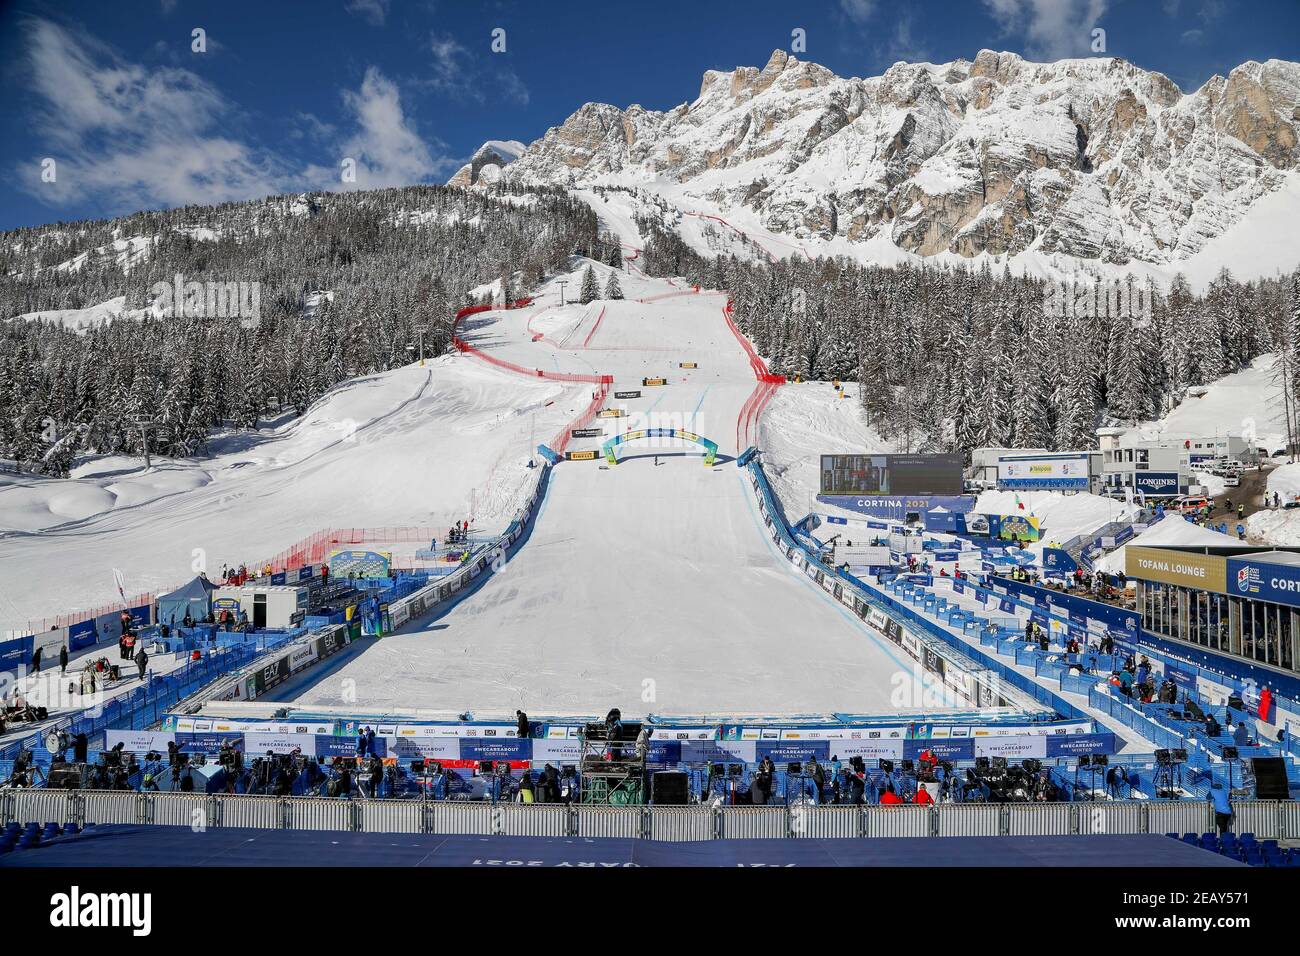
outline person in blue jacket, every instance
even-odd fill
[[[1233,811],[1229,795],[1221,782],[1214,782],[1207,798],[1213,805],[1215,816],[1216,825],[1220,834],[1227,833],[1232,823]]]

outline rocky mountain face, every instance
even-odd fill
[[[1170,79],[1115,58],[1079,59],[1038,65],[1013,54],[983,50],[974,58],[940,65],[897,63],[879,78],[840,78],[826,68],[776,51],[764,67],[705,72],[697,100],[666,112],[588,103],[505,165],[478,156],[452,180],[466,186],[499,178],[523,184],[632,186],[668,197],[680,209],[742,210],[770,231],[808,240],[885,241],[917,255],[1014,254],[1032,250],[1112,263],[1178,263],[1242,218],[1256,202],[1300,173],[1300,64],[1282,61],[1248,62],[1186,95]]]

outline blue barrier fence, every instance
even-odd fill
[[[189,661],[166,675],[149,675],[141,685],[129,693],[120,695],[104,703],[97,714],[90,708],[59,717],[56,725],[71,737],[83,732],[92,742],[108,729],[142,730],[161,720],[169,708],[210,682],[252,662],[262,651],[253,643],[223,649],[194,661]],[[0,748],[0,760],[13,760],[21,750],[30,748],[37,757],[45,753],[43,735],[49,731],[47,727],[42,733],[33,734]],[[283,636],[273,647],[287,643],[289,637]]]
[[[847,572],[822,566],[816,556],[800,545],[790,533],[789,524],[758,460],[754,458],[747,466],[754,487],[761,500],[765,514],[771,517],[773,530],[779,544],[792,556],[797,550],[802,556],[802,560],[822,568],[823,573],[835,576],[845,585],[856,589],[865,601],[912,624],[929,637],[934,638],[975,662],[982,668],[996,673],[1000,680],[1029,696],[1036,702],[1060,716],[1071,719],[1093,721],[1088,714],[1043,686],[965,641],[960,640],[899,598],[891,596],[879,588]],[[987,618],[971,615],[968,620],[963,617],[960,625],[964,632],[976,638],[990,623]],[[898,581],[898,587],[914,587],[910,582]]]

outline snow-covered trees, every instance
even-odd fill
[[[471,290],[494,281],[515,298],[567,263],[575,251],[604,259],[612,254],[588,206],[556,191],[539,191],[527,206],[464,190],[422,186],[315,197],[310,216],[286,212],[287,199],[141,213],[119,219],[13,230],[0,240],[0,457],[44,460],[47,473],[67,467],[78,450],[138,452],[142,443],[135,419],[155,422],[149,448],[167,456],[201,452],[209,430],[224,425],[249,427],[270,411],[305,409],[325,391],[348,378],[405,364],[416,327],[426,326],[425,354],[437,354],[449,345],[453,311],[472,302]],[[83,308],[126,295],[126,309],[146,306],[155,282],[173,282],[179,272],[186,282],[260,282],[260,319],[256,324],[223,319],[136,315],[89,329],[67,329],[51,323],[2,321],[32,311]],[[114,240],[138,236],[141,254],[121,261]],[[318,297],[314,310],[305,308],[309,291],[330,289],[334,297]],[[54,267],[83,253],[87,255],[77,270]],[[212,241],[193,239],[198,230],[210,230]]]
[[[1096,447],[1095,430],[1105,416],[1140,421],[1159,415],[1181,397],[1184,389],[1239,369],[1261,352],[1300,342],[1300,316],[1293,315],[1289,286],[1270,279],[1242,285],[1224,272],[1200,298],[1180,276],[1163,296],[1136,279],[1095,285],[1083,282],[1063,289],[1005,270],[862,266],[842,259],[761,261],[730,258],[703,260],[677,237],[648,220],[638,224],[648,239],[642,258],[646,271],[729,290],[737,322],[776,373],[821,379],[857,377],[864,412],[881,436],[920,450],[970,450],[981,445],[1075,449]]]
[[[598,283],[593,266],[588,265],[583,273],[582,282],[579,299],[582,304],[588,304],[600,298],[600,293]]]
[[[619,280],[617,272],[611,272],[606,283],[604,295],[603,297],[608,300],[622,300],[624,297]]]

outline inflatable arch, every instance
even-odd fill
[[[612,437],[602,445],[601,452],[610,464],[617,464],[616,450],[618,446],[632,441],[655,438],[678,438],[699,444],[705,451],[704,465],[709,468],[715,463],[718,446],[715,442],[692,432],[676,428],[652,428],[629,431]]]

